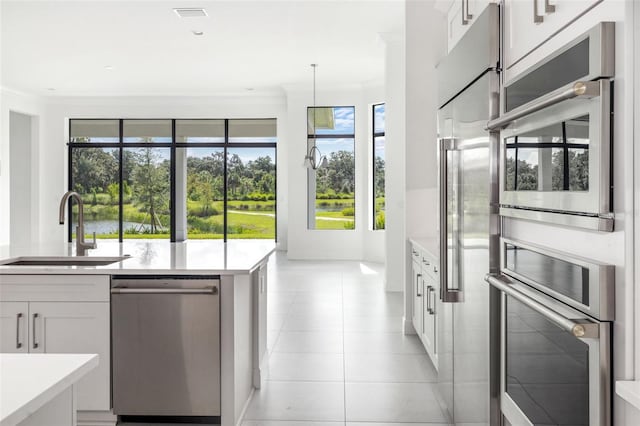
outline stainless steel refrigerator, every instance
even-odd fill
[[[497,272],[499,235],[497,163],[498,135],[486,130],[487,122],[499,115],[499,8],[494,3],[485,10],[452,51],[438,65],[439,100],[438,123],[440,207],[441,317],[439,333],[439,391],[453,424],[478,425],[499,424],[499,293],[485,283],[484,276],[490,272]]]

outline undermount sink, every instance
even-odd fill
[[[103,266],[122,261],[129,258],[129,256],[103,257],[62,256],[23,256],[0,263],[1,266]]]

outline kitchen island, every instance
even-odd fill
[[[78,425],[94,425],[115,424],[116,418],[111,409],[111,338],[110,334],[112,277],[134,276],[219,276],[220,318],[220,421],[222,425],[237,425],[254,388],[259,388],[264,378],[262,365],[266,357],[266,327],[267,259],[276,247],[272,241],[238,240],[225,243],[221,241],[192,241],[177,243],[149,240],[132,240],[121,243],[113,241],[99,241],[97,249],[89,251],[88,258],[103,259],[111,257],[126,256],[124,260],[105,265],[27,265],[7,266],[9,262],[35,256],[75,256],[73,244],[47,245],[31,247],[0,247],[0,319],[4,330],[14,330],[16,334],[8,333],[0,338],[0,352],[99,353],[101,361],[100,366],[81,381],[78,396]]]

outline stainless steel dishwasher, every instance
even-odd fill
[[[147,420],[158,415],[162,420],[171,421],[178,417],[188,417],[194,420],[205,420],[220,416],[220,316],[219,290],[220,281],[218,276],[176,276],[123,275],[112,277],[111,286],[112,358],[112,376],[113,410],[123,420]]]

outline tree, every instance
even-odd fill
[[[151,148],[141,148],[132,154],[136,164],[132,172],[133,187],[133,195],[137,202],[141,204],[150,217],[150,232],[155,234],[162,225],[159,220],[158,213],[168,208],[169,178],[168,168],[166,162],[160,163],[160,154]]]
[[[110,153],[100,148],[78,148],[73,150],[72,173],[74,190],[80,193],[90,193],[94,191],[102,193],[106,192],[108,185],[118,178],[118,160]]]
[[[374,166],[374,192],[376,197],[385,197],[385,160],[380,157],[376,156]]]
[[[354,155],[352,151],[341,150],[334,152],[329,155],[327,167],[319,168],[316,173],[317,193],[326,192],[331,189],[337,193],[353,193],[355,188],[355,166]]]

